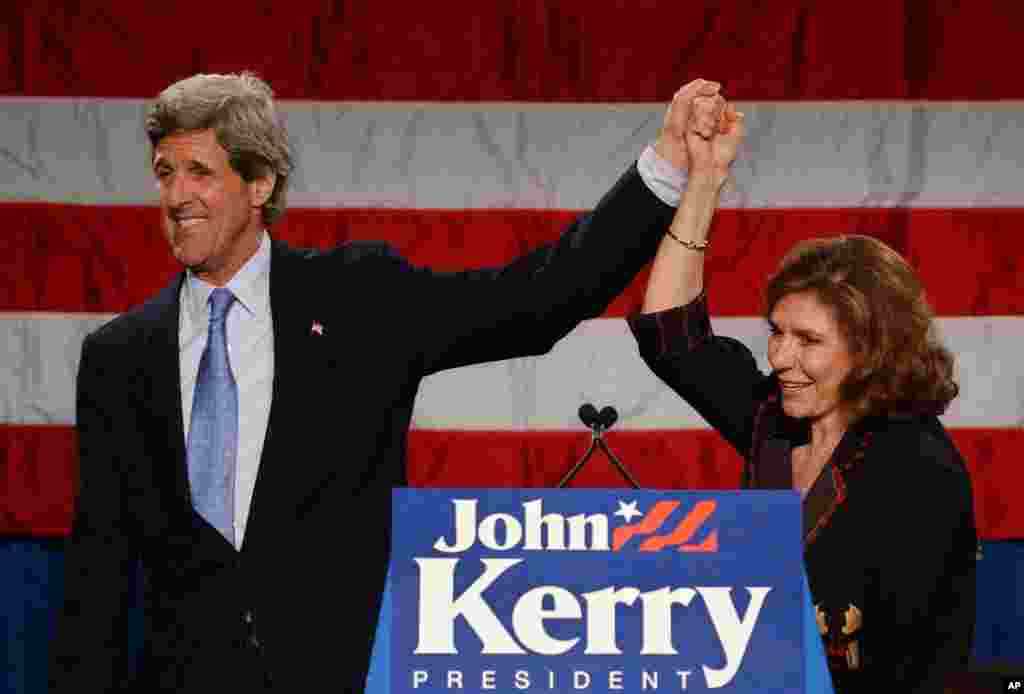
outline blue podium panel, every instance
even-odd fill
[[[480,691],[593,692],[643,691],[824,692],[831,690],[810,609],[802,567],[799,496],[789,491],[697,492],[506,489],[401,489],[394,491],[392,563],[367,689],[368,693]]]

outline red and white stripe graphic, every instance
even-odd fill
[[[89,330],[159,290],[177,270],[161,236],[141,119],[146,101],[168,83],[193,73],[254,69],[276,88],[299,159],[287,214],[273,233],[295,244],[326,247],[351,239],[385,239],[416,263],[447,269],[498,264],[556,236],[567,221],[596,201],[656,133],[665,103],[677,87],[696,76],[718,79],[747,116],[749,135],[714,227],[708,277],[715,331],[743,339],[765,363],[759,289],[783,252],[799,239],[846,232],[875,234],[905,254],[919,270],[938,314],[940,334],[957,356],[961,394],[944,418],[972,470],[980,532],[987,538],[1024,537],[1024,508],[1014,496],[1024,479],[1018,460],[1024,451],[1024,293],[1018,288],[1024,254],[1024,90],[1009,50],[1024,40],[1024,7],[1016,3],[962,3],[954,10],[891,1],[857,12],[812,2],[746,3],[601,3],[510,1],[392,8],[386,3],[268,3],[233,12],[190,1],[159,6],[115,1],[90,10],[69,1],[0,8],[0,40],[12,59],[0,65],[0,494],[0,533],[46,535],[66,532],[75,486],[74,379],[81,340]],[[739,458],[642,364],[622,317],[640,307],[646,272],[598,319],[585,322],[544,357],[511,360],[437,374],[422,383],[409,440],[409,475],[413,484],[455,486],[551,486],[578,459],[590,441],[575,415],[580,404],[615,405],[621,418],[606,440],[645,487],[731,488],[739,482]],[[596,455],[573,484],[618,487],[622,482],[612,465]]]

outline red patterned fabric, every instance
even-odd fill
[[[286,3],[255,3],[245,7],[192,0],[157,5],[126,0],[95,3],[47,0],[7,4],[0,11],[0,46],[11,59],[0,62],[0,93],[45,96],[150,97],[172,82],[199,71],[225,72],[254,67],[285,99],[351,100],[661,102],[679,87],[682,75],[726,75],[733,99],[1000,99],[1024,97],[1017,66],[1024,7],[1018,2],[926,3],[909,0],[872,0],[856,6],[800,0],[755,3],[700,0],[684,3],[589,2],[584,0],[457,0],[445,3],[404,3],[399,13],[388,3],[296,0]],[[202,17],[169,39],[158,38],[157,29],[178,26],[182,17]]]
[[[474,487],[552,487],[581,458],[590,442],[587,432],[485,432],[413,430],[409,436],[409,479],[413,486]],[[0,491],[0,524],[8,535],[61,535],[67,531],[72,510],[74,482],[68,461],[74,459],[75,432],[67,427],[7,427],[0,427],[0,453],[6,461]],[[645,488],[736,489],[740,483],[741,458],[712,430],[608,431],[605,439],[613,451]],[[1019,504],[998,502],[1003,496],[994,488],[1004,485],[1014,489],[1024,488],[1024,472],[1019,465],[1007,463],[1006,450],[1024,450],[1024,432],[1014,429],[961,429],[950,432],[968,463],[973,481],[979,534],[988,539],[1018,538],[1024,525],[1024,511]],[[597,451],[572,483],[573,487],[622,488],[629,487],[605,456]]]
[[[1018,289],[1024,266],[1024,208],[923,209],[850,208],[803,210],[720,210],[713,225],[714,249],[708,256],[707,276],[714,289],[711,299],[711,316],[759,316],[763,283],[786,250],[799,240],[840,233],[863,233],[878,237],[906,256],[917,267],[937,315],[1024,315],[1024,293]],[[145,207],[7,203],[0,206],[0,311],[122,312],[163,287],[179,269],[166,249],[156,208]],[[576,211],[484,209],[480,210],[338,209],[289,209],[273,234],[295,245],[327,248],[351,239],[386,239],[413,262],[445,270],[503,263],[557,236]],[[645,271],[613,304],[604,315],[621,317],[639,309],[648,277]]]

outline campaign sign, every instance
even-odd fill
[[[703,492],[575,489],[402,489],[393,491],[393,538],[390,577],[389,679],[391,692],[706,692],[805,692],[805,602],[798,494],[790,491]]]

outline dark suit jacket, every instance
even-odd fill
[[[83,343],[77,406],[82,478],[77,512],[66,554],[66,599],[54,646],[53,688],[63,692],[99,692],[125,685],[124,606],[132,564],[141,557],[145,581],[146,636],[139,691],[248,691],[267,687],[290,694],[314,691],[355,692],[363,689],[388,561],[391,488],[406,484],[406,435],[419,382],[430,373],[467,364],[544,353],[582,319],[596,317],[651,258],[674,212],[650,193],[633,165],[591,213],[574,222],[557,242],[534,251],[503,268],[441,274],[412,266],[380,243],[350,243],[326,253],[292,249],[277,240],[272,245],[270,284],[275,364],[271,412],[244,543],[239,553],[193,511],[188,490],[180,393],[178,332],[180,276],[152,300],[100,328]],[[310,330],[314,320],[323,326],[322,336]]]
[[[935,416],[892,415],[864,418],[846,432],[825,469],[803,501],[805,561],[813,601],[830,622],[825,645],[837,692],[942,692],[945,675],[967,670],[975,617],[976,536],[970,480],[962,458]],[[735,339],[712,335],[705,295],[688,305],[662,312],[631,317],[630,324],[644,359],[661,379],[687,401],[744,457],[743,487],[791,489],[791,449],[809,441],[809,424],[784,415],[777,379],[761,374],[749,349]],[[861,610],[864,624],[856,634],[863,662],[853,670],[846,662],[846,644],[838,632],[849,603]]]

